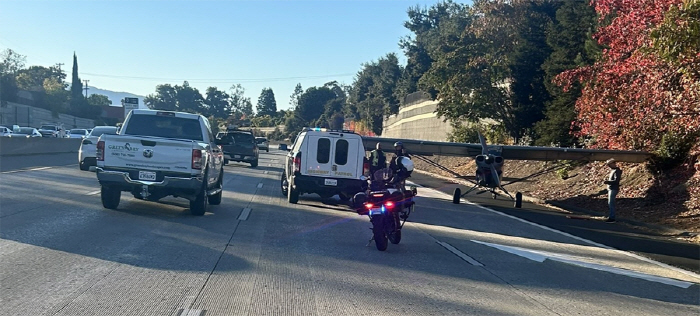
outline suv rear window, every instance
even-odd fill
[[[330,150],[331,144],[330,139],[326,138],[320,138],[318,139],[317,148],[317,162],[323,164],[328,163],[330,159]]]
[[[254,141],[254,137],[252,134],[246,133],[239,133],[234,132],[230,133],[225,133],[217,135],[217,138],[224,140],[225,142],[229,144],[238,143],[242,144],[245,143],[253,143]]]
[[[199,121],[194,119],[190,119],[168,116],[144,115],[132,115],[127,123],[127,127],[124,133],[128,135],[151,136],[158,137],[185,139],[201,141],[203,137]]]
[[[348,162],[349,145],[348,141],[344,140],[345,139],[341,139],[336,142],[335,157],[335,164],[338,165],[344,165]]]

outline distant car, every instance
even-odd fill
[[[50,137],[61,138],[65,137],[65,132],[62,126],[57,124],[43,124],[38,130],[42,135],[44,137]]]
[[[40,134],[36,128],[28,127],[20,127],[12,131],[14,132],[9,136],[14,138],[17,137],[24,137],[28,138],[37,137],[42,137],[41,132]]]
[[[80,170],[88,171],[90,166],[96,166],[96,145],[100,136],[104,134],[115,135],[117,134],[117,127],[113,126],[96,126],[88,136],[82,140],[81,145],[79,151],[79,164]]]
[[[0,137],[10,137],[13,133],[13,131],[11,129],[4,126],[0,126]]]
[[[287,151],[288,149],[288,148],[287,144],[279,144],[278,149],[281,150]]]
[[[268,140],[264,137],[256,137],[255,140],[257,145],[260,150],[264,150],[267,152],[269,152],[269,145]]]
[[[71,129],[69,132],[69,138],[85,138],[87,137],[89,133],[88,133],[87,129]]]

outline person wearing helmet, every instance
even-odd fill
[[[370,176],[374,176],[375,172],[379,170],[383,169],[387,167],[386,162],[386,158],[385,154],[382,149],[380,143],[376,143],[376,149],[371,152],[369,157],[370,167]]]
[[[390,169],[394,172],[394,176],[393,183],[404,183],[405,179],[409,178],[411,172],[413,168],[413,164],[410,160],[410,156],[407,154],[402,142],[398,140],[394,145],[395,152],[394,153],[395,155],[392,159],[390,163]],[[407,164],[404,162],[409,162],[411,170],[407,170]]]

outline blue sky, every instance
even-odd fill
[[[10,48],[27,57],[27,65],[49,66],[62,62],[69,76],[73,52],[77,52],[80,78],[89,80],[89,85],[104,89],[146,95],[154,92],[157,84],[181,84],[184,79],[203,93],[209,85],[227,91],[232,84],[241,83],[255,106],[262,87],[272,87],[280,109],[286,108],[296,83],[301,83],[304,89],[333,80],[350,84],[363,63],[374,60],[390,52],[398,53],[401,61],[406,62],[398,45],[400,38],[410,33],[403,27],[408,7],[431,5],[438,1],[398,0],[356,1],[270,1],[168,1],[162,0],[140,1],[62,1],[0,0],[0,49]]]

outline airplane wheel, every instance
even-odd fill
[[[455,188],[453,195],[453,203],[455,204],[459,204],[461,199],[461,189],[459,188]]]
[[[515,208],[521,208],[522,206],[522,193],[518,192],[517,192],[515,196]]]
[[[494,191],[494,193],[492,193],[492,199],[496,200],[497,199],[497,195]]]

